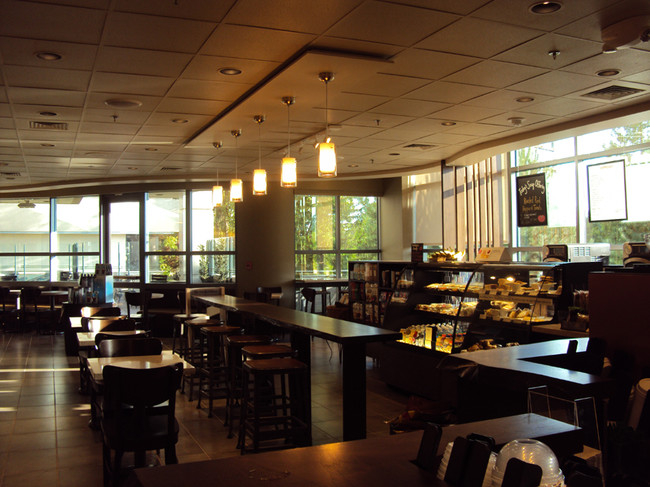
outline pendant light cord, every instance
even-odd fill
[[[290,148],[291,144],[290,143],[291,138],[290,127],[290,109],[291,103],[287,103],[288,124],[288,146],[287,153],[288,153],[287,157],[291,158]]]

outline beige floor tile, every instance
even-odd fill
[[[3,479],[2,487],[51,487],[57,485],[58,474],[56,469],[55,469],[45,471],[39,470],[31,470],[15,475],[6,475]]]
[[[18,475],[34,470],[39,471],[56,469],[57,459],[56,451],[53,447],[52,449],[29,449],[21,451],[13,451],[8,454],[5,475]]]
[[[56,427],[54,418],[37,418],[33,419],[23,419],[15,421],[14,433],[19,434],[55,431]]]
[[[56,447],[56,432],[32,433],[19,434],[15,431],[10,440],[10,448],[12,452],[15,451],[31,450],[46,449],[50,448],[53,449]]]

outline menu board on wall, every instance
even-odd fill
[[[534,175],[517,177],[516,182],[516,198],[518,223],[518,227],[541,226],[548,225],[547,210],[546,193],[545,174],[541,173]]]
[[[418,262],[423,262],[423,253],[424,247],[423,243],[412,243],[411,246],[411,262],[417,263]]]
[[[618,160],[616,161],[594,164],[587,167],[588,185],[589,219],[592,222],[602,221],[627,220],[627,207],[626,186],[625,165],[624,160]]]

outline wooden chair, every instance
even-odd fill
[[[136,338],[132,337],[115,339],[115,336],[108,335],[104,335],[104,339],[99,341],[98,348],[100,357],[142,356],[143,355],[160,355],[162,352],[162,341],[156,338]]]
[[[311,288],[304,288],[300,291],[305,300],[305,311],[313,313],[315,308],[315,299],[317,293],[315,289]]]
[[[279,296],[282,295],[282,289],[280,286],[274,287],[266,287],[260,286],[256,288],[258,294],[262,294],[266,296],[265,302],[277,305],[279,306],[281,300],[277,297],[273,297],[273,295]]]
[[[142,295],[140,292],[127,291],[124,294],[127,307],[127,317],[135,320],[137,324],[143,324],[143,313],[144,303]],[[138,313],[133,313],[131,310],[132,306],[138,309]]]
[[[87,323],[89,331],[97,332],[104,331],[128,331],[136,329],[135,321],[131,319],[128,319],[124,316],[116,316],[114,317],[104,317],[98,318],[94,317],[89,319]]]
[[[165,464],[178,464],[175,448],[178,439],[179,425],[175,418],[176,392],[180,386],[182,374],[182,362],[174,366],[161,367],[146,369],[130,369],[106,365],[103,370],[104,392],[103,414],[101,421],[103,448],[104,486],[119,486],[123,454],[127,452],[135,452],[135,467],[145,467],[146,451],[165,449]],[[111,451],[115,451],[113,459]]]
[[[11,290],[7,287],[0,287],[0,302],[2,306],[0,320],[0,325],[4,331],[8,331],[14,328],[17,321],[17,316],[16,301],[15,297],[11,295]]]
[[[21,302],[20,319],[23,332],[28,324],[33,323],[39,333],[43,332],[45,328],[49,328],[53,319],[53,313],[51,313],[49,305],[46,306],[41,300],[41,289],[36,287],[25,287],[21,289],[20,302]]]

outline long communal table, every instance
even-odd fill
[[[206,461],[135,470],[127,482],[127,487],[174,487],[185,485],[196,487],[253,487],[272,484],[276,487],[300,487],[308,485],[315,487],[352,487],[367,486],[384,487],[401,485],[442,487],[449,485],[436,477],[436,471],[427,471],[417,466],[413,461],[417,456],[422,436],[421,431],[398,435],[256,454]],[[437,453],[438,459],[442,454],[448,441],[453,441],[456,437],[476,433],[493,437],[498,448],[512,439],[525,438],[537,439],[550,445],[560,458],[582,451],[582,440],[580,428],[535,414],[523,414],[498,419],[445,427]]]
[[[311,362],[311,336],[318,337],[341,344],[342,349],[343,413],[343,437],[344,441],[366,438],[366,343],[388,341],[401,338],[401,333],[389,330],[315,314],[253,301],[226,295],[197,295],[196,299],[206,304],[242,314],[247,318],[260,320],[290,331],[292,347],[298,352],[298,359],[308,364]],[[305,419],[311,425],[311,417]]]

